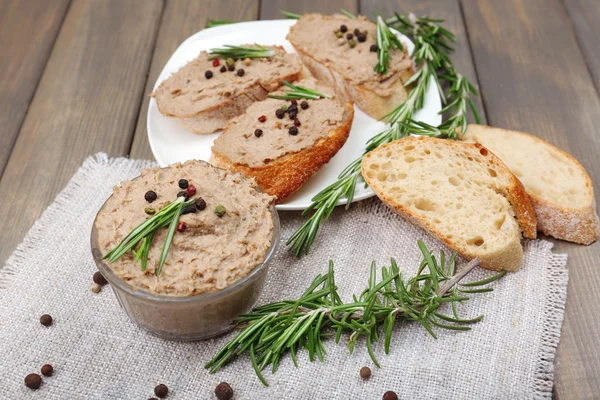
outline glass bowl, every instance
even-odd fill
[[[95,220],[91,234],[91,246],[92,254],[98,269],[110,284],[121,306],[133,322],[153,335],[169,340],[186,341],[202,340],[216,336],[230,330],[235,326],[234,321],[241,315],[251,310],[262,292],[267,275],[269,264],[280,243],[280,225],[277,211],[271,206],[271,214],[273,218],[273,235],[271,244],[266,254],[264,262],[253,270],[245,277],[237,281],[232,285],[219,291],[191,296],[172,296],[156,295],[133,287],[114,274],[103,258],[98,241],[98,234]],[[98,213],[105,207],[105,202]]]

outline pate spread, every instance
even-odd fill
[[[235,118],[229,122],[224,131],[214,142],[213,151],[237,164],[246,165],[252,167],[261,167],[288,154],[295,153],[312,146],[319,140],[328,136],[334,127],[343,121],[345,109],[341,102],[334,97],[315,100],[298,100],[298,105],[302,101],[308,102],[308,108],[304,109],[298,107],[297,118],[301,125],[297,129],[298,133],[294,136],[288,132],[295,124],[286,113],[282,119],[276,118],[276,111],[285,105],[289,107],[290,101],[269,98],[263,101],[255,103],[247,109],[245,114]],[[311,79],[305,79],[294,84],[334,96],[335,92],[333,88]],[[283,95],[284,91],[276,91],[273,95]],[[263,132],[257,137],[255,133],[257,128]],[[261,116],[267,117],[264,122],[258,121]]]
[[[190,296],[219,290],[229,286],[248,275],[253,269],[262,264],[273,240],[274,220],[270,207],[273,198],[259,191],[253,181],[245,179],[241,175],[216,168],[202,161],[189,161],[162,169],[156,168],[143,170],[139,178],[124,182],[114,188],[114,192],[98,215],[95,224],[98,234],[98,241],[102,254],[106,254],[120,242],[129,232],[147,218],[144,208],[151,207],[157,211],[176,198],[181,189],[178,185],[179,179],[185,179],[197,188],[194,198],[201,197],[206,203],[206,209],[193,213],[182,215],[179,220],[187,225],[186,231],[175,233],[168,255],[160,276],[155,275],[167,230],[163,229],[157,232],[150,248],[146,272],[141,270],[140,262],[135,262],[133,253],[129,252],[113,263],[106,264],[119,277],[135,288],[155,294],[173,296]],[[150,190],[157,194],[157,199],[149,204],[145,198],[145,193]],[[218,216],[214,209],[221,204],[226,211],[222,217]]]
[[[287,39],[298,49],[327,67],[337,72],[353,85],[363,85],[379,94],[387,95],[387,89],[400,79],[404,71],[413,67],[405,46],[403,51],[390,51],[391,56],[388,67],[388,73],[381,75],[376,73],[374,69],[378,62],[377,52],[370,51],[370,47],[377,44],[376,37],[376,24],[362,16],[352,19],[340,14],[329,15],[315,14],[305,14],[296,24],[291,27]],[[355,47],[350,47],[345,36],[356,29],[367,33],[365,42],[356,42]],[[335,31],[339,30],[342,25],[346,25],[348,30],[340,39],[336,36]]]
[[[213,65],[213,60],[209,60],[210,56],[206,51],[202,51],[199,56],[181,68],[162,83],[153,95],[156,99],[158,107],[161,113],[168,116],[182,118],[192,117],[202,112],[221,106],[226,102],[238,96],[245,95],[252,97],[258,89],[263,92],[269,92],[278,88],[285,77],[300,73],[302,66],[296,54],[287,54],[282,47],[276,46],[263,46],[276,52],[275,56],[268,58],[257,58],[245,63],[241,60],[234,61],[234,71],[219,72],[226,64],[224,59],[219,59],[219,65]],[[241,69],[245,70],[242,77],[236,72]],[[211,74],[209,79],[205,75],[208,70]],[[256,47],[253,45],[242,45],[246,47]]]

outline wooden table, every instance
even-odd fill
[[[458,45],[453,57],[459,70],[480,87],[481,96],[477,100],[484,123],[531,132],[548,140],[577,157],[591,175],[596,187],[600,188],[600,141],[597,130],[600,125],[600,4],[597,0],[399,0],[392,1],[352,0],[305,1],[299,0],[204,0],[0,0],[0,128],[0,233],[0,262],[8,257],[41,213],[63,187],[86,157],[100,151],[116,156],[152,158],[146,135],[147,96],[170,55],[185,38],[203,28],[208,18],[235,20],[278,19],[280,9],[300,13],[309,11],[331,13],[342,8],[367,15],[395,11],[429,15],[446,19],[447,26],[458,35]],[[555,394],[557,398],[592,398],[600,395],[600,269],[595,265],[600,259],[600,245],[582,246],[556,241],[556,252],[568,252],[570,276],[568,302],[556,361]]]

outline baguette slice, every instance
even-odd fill
[[[549,236],[577,243],[589,245],[597,240],[600,234],[600,228],[591,179],[583,167],[575,158],[543,140],[525,133],[478,125],[470,125],[461,139],[470,142],[480,143],[500,157],[523,184],[532,201],[538,220],[538,230]]]
[[[223,128],[230,119],[243,113],[252,103],[265,99],[268,93],[278,89],[284,80],[293,81],[299,79],[303,67],[297,55],[288,53],[280,46],[263,46],[276,52],[273,57],[252,59],[245,62],[239,60],[235,62],[235,71],[220,72],[226,61],[220,58],[218,66],[214,66],[209,54],[204,50],[194,59],[164,81],[160,85],[151,96],[155,97],[159,111],[167,117],[174,117],[187,128],[198,134],[212,133]],[[211,78],[204,77],[207,71],[213,72]],[[239,68],[244,70],[243,76],[238,75]],[[243,45],[247,47],[256,47],[253,45]]]
[[[462,143],[443,139],[407,137],[382,146],[367,154],[362,161],[362,175],[381,200],[406,219],[424,228],[468,259],[479,257],[483,267],[493,270],[516,271],[522,263],[523,253],[520,241],[522,231],[525,237],[536,238],[536,217],[531,203],[521,183],[497,157],[481,145]]]
[[[352,19],[342,15],[305,14],[291,27],[287,37],[296,50],[302,61],[316,78],[324,81],[337,88],[342,95],[356,104],[362,111],[375,118],[381,118],[407,99],[407,90],[404,84],[413,74],[413,64],[405,47],[404,51],[391,52],[388,73],[381,75],[373,71],[378,61],[377,52],[371,52],[370,47],[376,44],[376,25],[363,16]],[[345,35],[352,33],[356,29],[367,33],[365,42],[360,42],[354,37],[356,44],[352,49],[349,45]],[[342,38],[338,38],[334,32],[346,24],[348,31]]]
[[[269,98],[251,105],[244,114],[231,120],[218,138],[214,142],[210,162],[217,166],[254,178],[261,189],[281,201],[298,189],[315,173],[334,156],[347,140],[352,124],[354,112],[353,104],[342,101],[331,87],[310,77],[295,84],[333,95],[332,99],[306,100],[309,106],[306,110],[301,107],[302,100],[297,100],[298,113],[297,118],[301,125],[297,127],[298,133],[294,136],[289,133],[290,128],[294,126],[294,122],[287,113],[281,120],[274,113],[284,105],[291,106],[289,101]],[[260,122],[258,118],[264,115],[267,121]],[[258,138],[255,133],[258,128],[262,131]],[[275,92],[276,96],[284,92]]]

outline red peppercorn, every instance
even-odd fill
[[[301,126],[301,122],[296,118],[294,120],[294,126],[299,127]]]
[[[212,62],[213,67],[216,67],[220,65],[220,63],[219,59],[214,59]]]
[[[196,189],[194,185],[189,185],[186,190],[188,197],[191,197],[195,195],[196,193]]]
[[[177,225],[176,230],[179,232],[184,232],[187,228],[187,226],[185,222],[181,222]]]
[[[297,100],[296,99],[292,99],[291,102],[292,105],[296,106],[297,104]]]
[[[262,116],[258,117],[258,121],[261,122],[265,122],[267,118],[265,115],[260,115]]]

